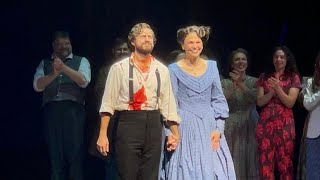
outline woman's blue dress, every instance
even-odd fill
[[[224,119],[228,117],[228,106],[222,90],[217,66],[215,61],[208,60],[206,72],[200,76],[192,76],[179,67],[176,63],[169,65],[169,69],[171,74],[172,86],[176,100],[179,114],[182,120],[179,126],[180,140],[178,147],[173,153],[166,152],[163,159],[163,165],[160,174],[160,179],[171,180],[211,180],[215,179],[222,180],[232,180],[236,179],[232,158],[225,138],[223,134],[224,128]],[[216,130],[223,133],[221,135],[219,150],[213,151],[211,147],[212,142],[210,138],[211,133]]]

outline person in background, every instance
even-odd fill
[[[113,148],[110,149],[110,153],[108,157],[102,156],[102,154],[97,150],[96,145],[97,140],[99,135],[100,127],[100,118],[99,111],[107,77],[110,67],[114,63],[130,56],[130,51],[127,42],[124,38],[118,37],[113,42],[111,51],[105,47],[104,52],[104,60],[102,66],[99,67],[97,74],[94,78],[95,80],[93,84],[89,90],[90,92],[87,97],[88,101],[87,105],[89,113],[87,126],[88,136],[89,137],[88,141],[90,142],[89,147],[89,154],[90,154],[104,161],[104,167],[105,171],[103,174],[107,179],[111,179],[115,180],[118,179],[118,174],[116,170],[116,167],[114,155]],[[112,133],[116,122],[112,119],[110,121],[108,135],[110,137],[112,137]],[[113,54],[110,56],[110,52]],[[111,140],[109,144],[112,144]]]
[[[130,56],[130,50],[128,46],[127,41],[122,38],[118,37],[119,38],[116,38],[113,44],[112,51],[112,57],[110,57],[106,49],[104,53],[105,57],[105,60],[102,66],[99,68],[97,77],[96,78],[96,82],[94,87],[94,91],[96,98],[99,102],[98,101],[97,106],[98,110],[100,108],[102,96],[104,91],[106,81],[109,70],[111,65],[117,61],[119,61]]]
[[[49,152],[51,168],[51,180],[60,180],[66,178],[76,180],[83,180],[84,137],[84,125],[86,116],[84,107],[85,101],[85,89],[88,85],[91,79],[91,72],[90,65],[87,59],[73,54],[71,42],[68,32],[58,31],[54,33],[52,42],[53,52],[50,57],[42,60],[37,68],[34,77],[33,86],[36,92],[43,92],[43,109],[45,125],[45,134]]]
[[[274,171],[276,166],[281,179],[290,180],[294,178],[293,173],[294,169],[293,164],[293,160],[295,141],[295,126],[292,108],[295,103],[301,87],[300,80],[294,57],[289,48],[285,46],[278,46],[274,48],[272,55],[272,62],[267,72],[261,74],[256,84],[258,89],[257,96],[257,105],[261,107],[260,116],[256,129],[256,138],[258,146],[259,166],[260,178],[264,180],[274,179]]]
[[[319,105],[320,99],[320,52],[319,50],[315,63],[314,73],[313,77],[308,79],[306,85],[301,92],[303,96],[303,104],[305,108],[309,111],[305,125],[303,135],[300,146],[301,151],[300,152],[300,162],[299,166],[300,170],[297,179],[306,180],[316,179],[320,179],[320,123],[319,119],[320,115],[320,103]]]
[[[184,58],[185,54],[183,53],[185,52],[179,49],[174,49],[176,50],[171,51],[168,55],[165,60],[166,60],[167,64],[170,64],[178,61]]]
[[[256,84],[257,78],[247,75],[247,71],[249,64],[249,55],[247,51],[241,47],[231,52],[228,62],[229,64],[229,78],[221,80],[223,90],[229,106],[229,117],[226,121],[225,126],[225,135],[228,143],[235,167],[237,180],[259,180],[259,170],[257,154],[257,148],[255,138],[255,129],[258,118],[256,107],[256,101],[257,91]]]

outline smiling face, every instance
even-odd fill
[[[130,55],[130,53],[127,43],[123,43],[121,44],[120,44],[116,46],[112,49],[112,51],[114,55],[115,59],[121,59]]]
[[[150,54],[152,52],[154,45],[155,38],[154,37],[154,32],[149,28],[142,28],[140,32],[131,43],[135,48],[135,52],[136,51],[139,53],[146,55]]]
[[[233,57],[232,62],[232,66],[231,64],[232,69],[238,70],[240,72],[245,72],[248,66],[247,56],[243,53],[241,52],[237,52]]]
[[[193,59],[199,57],[203,49],[203,43],[202,41],[195,32],[192,32],[188,34],[184,40],[182,46],[181,44],[183,51],[184,49],[185,53],[186,58],[190,58]]]
[[[276,71],[278,72],[284,70],[285,70],[285,69],[287,62],[287,58],[283,50],[277,50],[273,55],[273,63]]]

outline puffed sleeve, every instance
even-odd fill
[[[222,89],[219,74],[219,72],[217,68],[216,63],[214,63],[214,84],[213,82],[214,87],[212,88],[211,105],[214,109],[215,113],[215,118],[218,119],[225,119],[229,117],[229,110],[227,102]]]
[[[314,91],[312,86],[313,80],[311,77],[308,81],[307,85],[304,90],[305,90],[304,98],[303,103],[304,107],[309,111],[313,109],[319,104],[320,100],[320,91],[318,90]]]
[[[227,102],[222,89],[220,80],[219,73],[216,63],[213,64],[214,68],[214,86],[212,89],[211,105],[213,108],[215,112],[215,118],[217,122],[216,125],[217,130],[222,134],[223,134],[224,130],[225,119],[229,117],[229,110]]]

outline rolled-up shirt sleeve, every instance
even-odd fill
[[[169,73],[169,71],[166,67],[165,71],[164,69],[162,75],[161,80],[161,88],[159,108],[161,112],[161,113],[164,117],[164,121],[168,121],[166,120],[173,121],[179,123],[181,122],[181,119],[177,112],[177,106],[175,98],[173,91],[172,85]]]
[[[38,66],[34,75],[33,83],[33,87],[36,92],[41,92],[45,89],[42,89],[38,88],[37,83],[38,79],[44,76],[44,64],[43,59]]]
[[[85,88],[87,87],[91,80],[91,70],[89,61],[84,56],[81,60],[80,65],[78,71],[79,72],[85,77],[86,81],[87,82],[79,87]]]
[[[313,83],[313,79],[311,77],[308,81],[307,85],[304,90],[304,97],[303,104],[306,109],[310,111],[311,110],[315,108],[319,103],[320,99],[320,92],[318,89],[314,94],[312,84]]]
[[[108,112],[109,113],[112,115],[114,114],[115,108],[115,103],[119,96],[121,84],[121,70],[117,64],[116,64],[111,67],[109,72],[107,78],[101,104],[99,112],[102,113]]]

